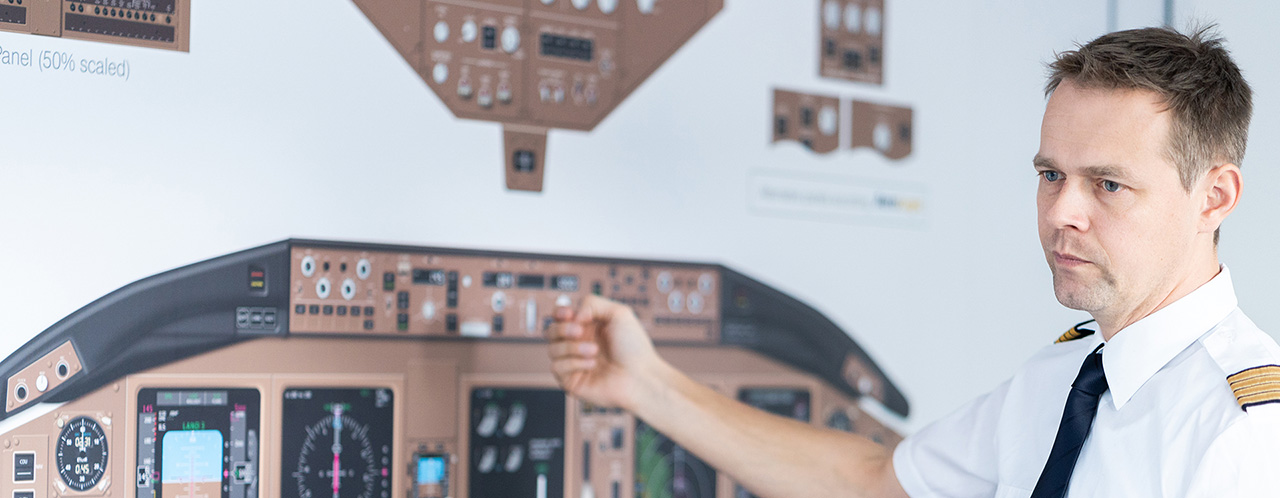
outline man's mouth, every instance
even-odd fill
[[[1052,253],[1055,266],[1062,267],[1073,267],[1091,263],[1091,261],[1069,253],[1065,253],[1054,251]]]

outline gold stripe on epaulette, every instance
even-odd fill
[[[1280,403],[1280,365],[1265,365],[1244,370],[1228,376],[1227,379],[1242,409],[1246,409],[1252,406],[1269,403]]]
[[[1089,321],[1082,322],[1072,327],[1058,338],[1054,343],[1063,343],[1092,335],[1096,331],[1089,329],[1082,329],[1081,326],[1085,325],[1094,321],[1095,320],[1087,320]]]

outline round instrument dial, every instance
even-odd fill
[[[331,489],[333,497],[346,496],[355,496],[363,498],[377,498],[375,492],[381,479],[380,466],[375,460],[376,451],[369,435],[369,427],[342,413],[341,405],[334,404],[332,415],[323,418],[306,429],[307,437],[302,447],[293,476],[297,483],[299,496],[310,496],[327,495]],[[317,494],[315,490],[325,490]]]
[[[374,388],[299,388],[286,390],[284,394],[283,419],[296,424],[286,423],[282,439],[280,498],[392,498],[391,475],[393,408],[392,392],[388,389]]]
[[[83,492],[98,484],[105,472],[109,455],[106,435],[97,421],[87,417],[77,417],[65,424],[59,436],[56,448],[56,462],[59,475],[69,488]]]

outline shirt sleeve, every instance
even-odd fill
[[[1192,498],[1204,498],[1229,496],[1235,498],[1259,498],[1280,496],[1280,409],[1280,404],[1254,406],[1248,415],[1235,422],[1213,442],[1194,472],[1185,497]]]
[[[1000,416],[1011,382],[1007,381],[994,390],[970,402],[957,411],[910,436],[897,446],[893,455],[893,466],[898,479],[911,498],[939,498],[990,497],[996,494],[998,471],[997,465],[996,434]]]

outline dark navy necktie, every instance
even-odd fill
[[[1103,368],[1102,357],[1100,348],[1086,358],[1073,384],[1067,399],[1058,431],[1048,459],[1030,498],[1064,498],[1076,462],[1097,412],[1100,397],[1108,388]]]

